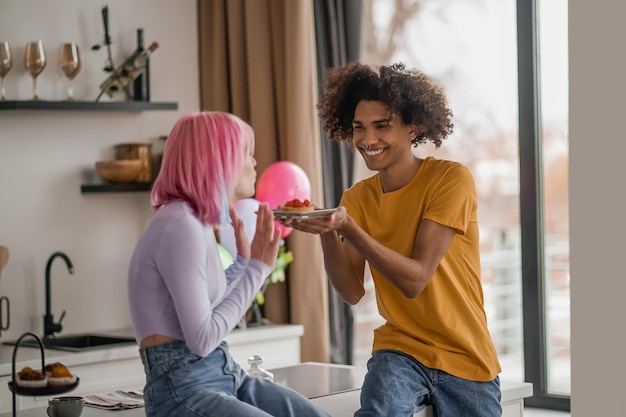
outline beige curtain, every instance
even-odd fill
[[[311,182],[312,202],[323,202],[319,124],[315,107],[317,100],[317,83],[313,3],[309,0],[199,0],[200,77],[202,109],[232,112],[250,123],[255,128],[257,169],[259,175],[272,163],[281,160],[291,161],[301,167],[307,174]],[[266,295],[265,317],[274,322],[303,324],[305,331],[302,341],[301,361],[329,362],[328,293],[319,237],[293,231],[287,238],[287,247],[294,253],[294,260],[288,269],[287,286],[271,285]]]

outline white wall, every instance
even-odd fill
[[[624,45],[626,30],[623,19],[626,14],[626,2],[603,0],[590,2],[570,0],[570,170],[570,175],[572,350],[572,416],[577,417],[606,416],[626,416],[624,396],[626,392],[626,357],[624,353],[626,328],[626,243],[626,221],[624,211],[626,176],[624,172],[626,149],[624,122],[626,118],[626,81],[626,49]]]
[[[0,0],[0,41],[11,42],[14,66],[4,80],[8,99],[27,100],[31,98],[31,79],[23,64],[24,45],[30,40],[44,40],[49,63],[38,78],[38,93],[42,99],[56,101],[65,99],[66,82],[58,66],[59,45],[63,42],[77,41],[84,65],[74,81],[78,100],[93,101],[99,92],[98,86],[108,76],[102,70],[106,56],[105,50],[91,51],[91,46],[103,39],[101,8],[108,4],[114,62],[118,64],[136,48],[136,28],[145,28],[145,42],[158,41],[160,45],[151,58],[151,101],[178,102],[178,111],[114,112],[63,111],[0,111],[0,244],[10,249],[9,263],[2,273],[0,295],[9,297],[11,304],[11,329],[2,332],[0,340],[14,339],[26,331],[43,332],[45,266],[49,255],[58,250],[65,252],[75,264],[75,274],[69,275],[63,261],[56,258],[52,268],[52,312],[57,320],[65,309],[64,333],[106,330],[130,326],[126,295],[126,274],[130,256],[140,233],[151,215],[148,193],[106,194],[81,194],[79,187],[94,175],[94,161],[113,158],[113,145],[132,141],[154,142],[156,151],[163,147],[157,137],[168,134],[175,121],[182,115],[199,110],[196,0],[112,0],[102,1],[64,0]]]

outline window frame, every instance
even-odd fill
[[[544,239],[543,204],[543,188],[541,136],[542,123],[540,102],[539,33],[537,0],[517,0],[518,70],[520,192],[520,217],[521,239],[524,353],[524,368],[526,381],[533,383],[534,393],[532,397],[525,399],[525,406],[570,411],[571,407],[570,396],[552,394],[548,393],[548,373],[546,324]]]

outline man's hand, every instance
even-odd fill
[[[344,206],[339,206],[335,212],[325,217],[317,217],[300,219],[296,218],[280,219],[279,222],[284,225],[300,231],[315,234],[321,234],[332,231],[339,232],[344,228],[347,220],[347,212]]]

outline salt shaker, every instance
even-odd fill
[[[257,377],[268,380],[268,381],[273,382],[273,374],[262,367],[263,361],[262,357],[258,355],[253,355],[248,358],[248,362],[250,366],[250,370],[246,370],[247,375],[253,377]]]

